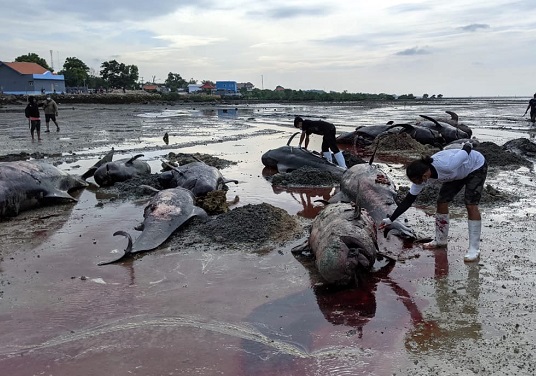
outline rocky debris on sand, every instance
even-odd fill
[[[533,168],[533,163],[524,157],[513,152],[505,149],[492,142],[483,142],[475,149],[483,154],[486,159],[488,163],[489,167],[512,167],[516,168],[523,167]]]
[[[30,153],[22,152],[21,153],[11,154],[0,156],[0,162],[5,162],[20,161],[32,159],[36,159],[55,158],[61,157],[62,155],[61,153],[47,154],[39,152]]]
[[[269,241],[283,241],[288,240],[295,236],[301,229],[299,222],[292,216],[288,214],[285,210],[266,203],[260,204],[250,204],[236,208],[224,214],[218,216],[206,223],[201,225],[199,231],[205,235],[220,243],[253,243],[257,244]]]
[[[196,205],[200,207],[206,211],[208,215],[213,215],[225,213],[229,211],[229,205],[236,204],[239,200],[237,195],[233,201],[229,202],[226,195],[227,191],[223,190],[217,190],[209,192],[204,196],[196,198]]]
[[[439,150],[439,149],[426,145],[420,143],[406,133],[401,133],[397,134],[390,134],[384,137],[376,138],[372,144],[363,149],[363,155],[372,155],[377,148],[376,153],[378,157],[385,155],[399,155],[402,151],[405,156],[409,154],[413,156],[417,156],[425,154],[433,153]]]
[[[323,170],[307,166],[305,166],[291,172],[285,173],[277,173],[268,178],[274,186],[291,186],[295,187],[302,186],[332,186],[340,183],[340,178],[332,174],[328,171]]]
[[[215,168],[222,169],[231,165],[237,164],[236,162],[223,159],[212,156],[208,154],[194,153],[189,154],[185,153],[178,153],[170,152],[167,157],[168,161],[171,165],[177,166],[181,166],[189,163],[201,161]],[[169,170],[168,166],[163,165],[163,170]]]
[[[525,157],[528,157],[532,158],[536,157],[536,144],[528,139],[526,138],[517,138],[519,139],[514,139],[507,142],[502,146],[503,149]]]

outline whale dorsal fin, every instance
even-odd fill
[[[139,154],[137,155],[136,155],[130,159],[124,164],[126,165],[131,164],[137,159],[144,156],[143,154]]]

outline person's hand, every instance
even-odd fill
[[[475,138],[472,138],[467,142],[471,144],[472,148],[478,148],[479,144],[480,146],[480,142],[479,140]]]
[[[391,225],[392,224],[392,220],[388,217],[382,220],[379,226],[379,230],[382,230],[387,227]]]

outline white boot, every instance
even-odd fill
[[[448,242],[449,222],[449,214],[444,214],[436,213],[435,218],[435,229],[436,231],[435,238],[433,241],[423,244],[423,248],[428,249],[441,248],[445,248]]]
[[[332,153],[328,151],[329,152],[323,152],[323,155],[326,160],[331,163],[333,162],[332,155]]]
[[[469,249],[464,257],[464,261],[469,262],[475,261],[479,259],[480,253],[479,247],[481,232],[481,220],[468,220],[469,240]]]
[[[334,154],[335,160],[336,160],[338,165],[343,168],[346,169],[348,169],[347,168],[344,157],[341,151],[337,152],[339,153]]]

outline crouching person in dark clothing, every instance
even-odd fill
[[[333,162],[332,153],[333,151],[333,156],[339,166],[345,169],[347,168],[343,154],[339,149],[336,142],[336,127],[331,123],[320,120],[315,121],[311,120],[305,120],[298,116],[294,120],[294,126],[302,130],[299,143],[300,148],[305,140],[305,149],[307,149],[309,142],[309,137],[312,133],[323,136],[323,139],[321,147],[323,156],[328,162]]]

